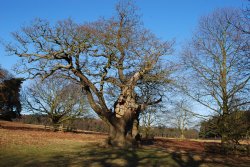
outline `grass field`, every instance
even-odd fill
[[[32,125],[26,125],[18,123],[10,123],[0,121],[0,167],[20,167],[18,166],[26,167],[35,166],[33,167],[62,166],[71,166],[102,167],[121,167],[125,166],[130,167],[189,167],[204,167],[208,166],[215,167],[217,166],[222,167],[230,166],[245,167],[250,167],[250,157],[244,156],[225,156],[206,152],[205,145],[211,143],[193,141],[158,138],[153,145],[144,145],[137,149],[126,150],[106,147],[103,143],[107,136],[100,134],[68,133],[43,131],[37,127],[34,130]]]

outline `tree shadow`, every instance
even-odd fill
[[[215,155],[203,153],[197,153],[185,151],[181,149],[176,149],[171,152],[168,151],[163,148],[148,146],[142,146],[141,148],[133,149],[125,149],[113,148],[101,146],[97,144],[91,144],[89,145],[75,148],[76,151],[72,150],[72,152],[64,151],[66,152],[58,152],[49,157],[36,159],[30,159],[22,166],[41,166],[52,167],[56,166],[60,167],[61,166],[65,167],[69,166],[98,167],[200,167],[204,165],[207,166],[234,166],[237,164],[238,167],[248,167],[249,163],[249,159],[246,161],[238,162],[231,159],[220,155]]]
[[[198,167],[203,163],[205,162],[202,160],[194,160],[194,158],[188,154],[185,159],[187,160],[184,160],[183,155],[184,154],[176,153],[175,152],[171,154],[173,161],[174,159],[176,163],[177,162],[180,167]]]
[[[249,157],[242,157],[228,156],[220,154],[214,153],[213,154],[209,153],[204,153],[206,152],[200,153],[188,152],[184,152],[181,150],[174,150],[171,154],[172,159],[177,163],[179,167],[200,167],[204,165],[207,166],[211,166],[216,167],[214,166],[225,167],[235,167],[233,166],[242,167],[249,167],[250,161]]]
[[[85,160],[80,163],[84,166],[89,166],[94,165],[104,167],[110,167],[115,166],[119,167],[124,166],[137,166],[138,164],[138,157],[136,153],[136,151],[132,150],[125,149],[109,148],[105,148],[100,147],[96,148],[92,148],[85,152],[80,152],[78,153],[78,157],[87,157],[86,162]]]
[[[84,146],[80,148],[75,148],[79,150],[71,153],[58,153],[46,159],[42,160],[43,159],[35,160],[37,159],[31,160],[26,162],[24,166],[28,167],[29,166],[61,166],[68,167],[66,166],[100,167],[138,167],[136,166],[145,167],[155,167],[166,166],[166,164],[173,164],[169,166],[177,166],[175,162],[168,162],[172,161],[169,154],[158,149],[150,148],[125,149],[104,147],[97,145],[90,145],[88,146]]]
[[[84,152],[78,152],[77,158],[78,157],[87,157],[84,160],[80,158],[79,164],[83,166],[91,166],[110,167],[126,167],[149,166],[156,167],[161,166],[161,162],[169,156],[168,154],[157,154],[157,150],[152,148],[148,149],[143,148],[131,149],[108,148],[107,148],[98,146],[99,147],[92,147],[88,149]]]

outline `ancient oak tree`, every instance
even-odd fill
[[[143,27],[133,4],[122,2],[116,6],[116,15],[109,19],[101,19],[95,22],[81,25],[76,24],[69,20],[61,21],[51,26],[49,22],[37,19],[29,26],[22,28],[19,32],[13,33],[16,43],[6,46],[9,52],[22,58],[22,60],[18,67],[19,72],[23,72],[28,73],[30,78],[38,76],[45,78],[55,73],[60,73],[61,77],[72,79],[81,85],[91,107],[99,116],[103,120],[108,124],[110,129],[108,142],[112,145],[123,146],[128,146],[133,144],[137,135],[138,119],[140,113],[149,105],[159,102],[161,98],[153,98],[145,100],[141,100],[137,94],[138,84],[154,82],[165,82],[169,72],[166,68],[161,68],[163,56],[171,54],[173,41],[162,41],[149,31]],[[108,100],[112,94],[115,100]]]

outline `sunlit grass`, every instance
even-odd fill
[[[201,152],[196,152],[188,147],[184,151],[181,146],[186,144],[195,144],[195,142],[182,144],[183,141],[173,141],[165,145],[164,144],[164,139],[162,145],[154,145],[142,146],[137,149],[122,149],[106,147],[104,145],[104,141],[107,136],[101,135],[68,133],[56,132],[17,130],[0,129],[0,167],[28,167],[33,166],[37,167],[68,166],[104,167],[121,167],[125,166],[130,167],[179,167],[190,166],[194,167],[219,166],[223,167],[226,166],[235,166],[237,163],[237,167],[248,167],[249,163],[249,158],[243,157],[238,158],[232,157],[227,157],[219,155],[208,154]]]
[[[103,140],[90,140],[84,136],[82,140],[73,138],[68,140],[66,135],[63,139],[57,138],[54,134],[55,138],[48,137],[43,140],[36,137],[34,132],[25,131],[21,131],[15,130],[16,131],[0,129],[1,144],[0,157],[0,166],[70,166],[94,166],[92,167],[114,166],[165,166],[168,164],[172,164],[172,166],[178,166],[171,158],[170,154],[167,153],[158,149],[148,148],[140,148],[135,150],[131,150],[106,147],[102,145]],[[5,140],[10,136],[9,140]]]

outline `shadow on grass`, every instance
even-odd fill
[[[175,151],[171,153],[171,157],[178,165],[176,166],[181,167],[208,167],[236,167],[234,166],[241,167],[249,167],[250,165],[250,157],[245,156],[239,157],[234,156],[236,155],[227,155],[215,153],[208,153],[204,152],[202,153],[186,152],[183,153],[183,150],[176,149]]]
[[[57,155],[53,156],[50,160],[46,162],[46,166],[53,166],[57,163],[55,162],[59,162],[62,164],[56,164],[59,166],[69,166],[104,167],[135,167],[139,166],[144,167],[150,166],[154,167],[163,166],[160,164],[164,161],[165,165],[168,160],[169,155],[168,154],[164,154],[161,152],[156,152],[156,150],[148,149],[135,149],[137,150],[132,149],[128,150],[129,149],[108,148],[96,146],[91,146],[93,147],[85,147],[84,150],[74,153],[70,155],[59,156]],[[31,165],[33,164],[29,164],[27,165]]]
[[[59,152],[50,153],[47,157],[44,153],[39,156],[34,155],[33,157],[25,157],[16,159],[16,164],[11,164],[13,166],[23,166],[28,167],[32,166],[41,167],[45,166],[47,167],[58,166],[67,167],[72,166],[95,167],[193,167],[210,166],[214,167],[218,166],[225,167],[230,166],[245,167],[249,167],[249,159],[246,161],[239,162],[236,160],[223,159],[223,156],[217,155],[213,155],[199,154],[191,152],[183,152],[183,150],[176,149],[171,152],[165,150],[161,148],[152,147],[148,146],[144,146],[141,148],[127,150],[129,149],[108,148],[97,145],[92,144],[85,146],[77,147],[71,150],[67,150]],[[15,160],[15,157],[12,157],[12,160]],[[9,166],[8,163],[4,164]]]
[[[23,166],[27,167],[34,166],[44,166],[48,167],[53,166],[65,166],[63,167],[72,166],[95,167],[140,167],[146,167],[170,166],[177,167],[178,165],[171,158],[169,154],[160,150],[149,148],[129,149],[107,148],[96,145],[90,145],[79,148],[75,148],[76,151],[55,153],[51,156],[43,157],[37,157],[21,160],[18,166]]]

